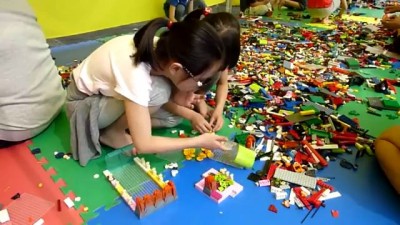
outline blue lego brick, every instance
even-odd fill
[[[354,128],[358,127],[357,123],[356,123],[350,118],[344,115],[341,115],[337,118],[341,121],[349,125]]]

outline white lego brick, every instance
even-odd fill
[[[323,201],[335,198],[341,197],[341,194],[339,192],[335,191],[336,192],[332,192],[324,196],[320,196],[322,197],[318,200]]]
[[[282,192],[283,190],[277,187],[271,186],[271,190],[270,188],[271,193],[273,193]]]
[[[294,199],[295,204],[300,208],[303,208],[304,206],[304,205],[301,201],[301,200],[296,197]]]
[[[68,196],[65,200],[64,198],[64,202],[68,208],[70,208],[74,207],[74,203]]]
[[[301,192],[303,192],[307,195],[305,196],[309,196],[311,193],[309,190],[302,186],[302,187],[299,188],[303,191]]]
[[[44,220],[42,218],[40,219],[33,224],[34,225],[43,225],[44,224]]]
[[[4,210],[0,210],[0,223],[4,223],[10,221],[10,219],[7,209],[2,209]]]
[[[178,176],[176,175],[180,172],[177,170],[171,170],[171,174],[173,177]]]
[[[275,199],[277,200],[281,200],[286,198],[287,196],[287,192],[283,191],[274,193],[275,195]]]
[[[310,145],[315,149],[323,149],[321,150],[326,149],[337,149],[340,147],[336,144],[326,144],[322,146],[314,145]]]
[[[290,189],[290,188],[289,184],[281,184],[280,187],[283,191],[284,190]]]
[[[294,205],[295,203],[296,194],[295,193],[293,189],[293,187],[290,191],[289,197],[289,201],[290,205]]]
[[[112,175],[110,171],[106,170],[103,171],[104,176],[106,176],[107,177]]]
[[[285,68],[290,70],[294,69],[294,64],[292,62],[288,61],[285,60],[283,65],[284,67]]]
[[[268,139],[267,141],[266,150],[267,153],[272,151],[273,141],[272,139]]]
[[[281,159],[282,153],[280,152],[275,152],[273,155],[273,156],[272,160],[275,161],[280,161]]]
[[[272,152],[275,152],[279,150],[279,146],[275,145],[274,145],[272,149]]]

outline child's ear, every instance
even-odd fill
[[[169,66],[169,71],[172,75],[176,75],[183,68],[181,64],[179,63],[173,62],[175,63],[171,63]]]

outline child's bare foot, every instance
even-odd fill
[[[326,24],[330,24],[333,22],[328,18],[326,18],[322,20],[321,23]]]
[[[317,18],[313,18],[309,21],[312,23],[319,23],[321,20]]]
[[[101,144],[102,144],[106,145],[115,149],[118,149],[126,146],[132,144],[132,139],[130,135],[124,132],[115,132],[110,130],[106,130],[102,132],[99,139]]]

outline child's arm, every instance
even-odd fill
[[[208,133],[203,135],[191,138],[172,138],[156,136],[152,136],[152,131],[150,114],[148,108],[128,100],[124,100],[125,110],[125,114],[133,143],[138,153],[156,153],[177,150],[187,148],[198,148],[203,147],[209,149],[216,149],[220,148],[225,149],[222,142],[226,141],[226,138],[213,134]]]
[[[175,20],[175,15],[176,7],[172,5],[170,5],[169,8],[169,20],[173,22],[177,22],[176,18]]]
[[[215,96],[216,105],[211,115],[210,122],[214,129],[214,131],[217,131],[221,129],[223,125],[224,121],[223,112],[227,97],[228,91],[228,69],[224,71],[223,71],[219,80],[217,84],[216,97]]]
[[[340,17],[346,12],[348,8],[348,4],[347,1],[349,0],[341,0],[341,9],[338,15]]]
[[[194,3],[193,4],[194,0],[190,0],[188,6],[188,13],[189,13],[193,11]]]
[[[184,118],[190,121],[194,129],[202,133],[207,133],[211,131],[212,131],[212,127],[202,115],[198,113],[193,110],[183,106],[177,104],[171,100],[170,101],[162,106],[165,110],[173,114]]]
[[[184,118],[188,120],[191,120],[195,114],[196,112],[186,107],[177,104],[173,101],[171,100],[162,106],[162,108],[169,112],[173,114]]]
[[[216,105],[215,110],[220,112],[222,114],[226,102],[228,91],[228,69],[227,69],[223,71],[219,80],[217,84],[216,95],[215,99],[216,103]]]

